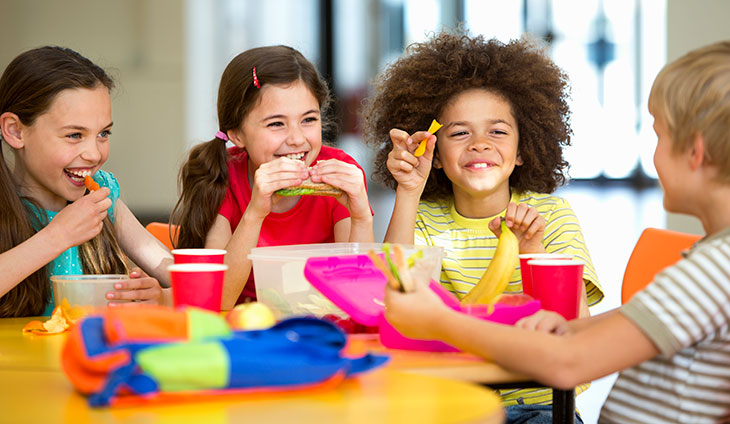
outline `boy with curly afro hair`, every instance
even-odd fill
[[[598,423],[727,423],[730,416],[730,246],[730,115],[730,41],[720,41],[689,52],[664,67],[657,76],[650,91],[648,105],[657,139],[653,160],[663,192],[663,205],[666,211],[695,216],[702,224],[705,234],[679,261],[656,274],[650,283],[619,308],[585,319],[567,321],[559,314],[542,310],[510,327],[471,317],[448,308],[427,286],[428,281],[416,280],[412,291],[402,293],[386,287],[385,300],[387,320],[405,336],[419,339],[440,340],[553,387],[568,389],[583,381],[590,381],[618,372],[618,376],[602,408]]]
[[[566,181],[567,162],[563,159],[563,148],[570,143],[568,80],[537,43],[528,39],[514,40],[507,43],[459,33],[441,32],[425,42],[412,44],[403,56],[386,68],[375,85],[375,91],[365,105],[363,128],[366,142],[377,149],[374,178],[396,191],[394,210],[385,237],[386,242],[440,246],[445,254],[442,264],[441,284],[461,298],[467,295],[484,274],[495,252],[501,218],[519,239],[520,253],[556,253],[567,254],[584,263],[584,291],[580,308],[580,317],[589,316],[588,307],[600,301],[603,295],[576,216],[565,199],[550,194]],[[530,413],[549,417],[552,397],[549,389],[503,390],[503,401],[508,407],[508,419]],[[505,292],[520,293],[523,289],[519,266],[511,277]],[[436,135],[423,131],[435,117],[443,126]],[[421,141],[427,146],[424,154],[416,156],[415,152]]]

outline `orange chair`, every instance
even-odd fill
[[[621,294],[622,304],[626,303],[635,293],[641,290],[654,279],[655,275],[665,268],[677,262],[682,258],[681,252],[690,248],[702,236],[663,229],[646,228],[639,238],[633,250],[626,267],[623,279]]]
[[[178,226],[160,222],[151,222],[144,228],[164,244],[169,249],[173,250],[173,243],[177,243],[177,234]]]

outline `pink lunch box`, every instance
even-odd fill
[[[408,338],[399,333],[385,318],[383,301],[386,278],[374,265],[367,255],[347,255],[345,256],[313,257],[308,259],[304,268],[304,274],[308,281],[325,296],[350,316],[355,321],[366,326],[378,326],[381,343],[386,347],[399,349],[438,352],[451,352],[459,350],[443,342],[435,340],[420,340]],[[522,318],[533,314],[540,309],[540,301],[534,300],[516,306],[496,303],[492,312],[488,315],[486,306],[462,306],[457,298],[432,279],[429,287],[451,308],[478,318],[501,324],[512,325]]]

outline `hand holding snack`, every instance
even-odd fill
[[[430,125],[427,131],[430,134],[420,142],[418,148],[414,152],[414,157],[419,157],[424,154],[426,150],[426,146],[428,138],[430,138],[430,135],[434,134],[443,126],[434,119]]]
[[[324,183],[339,189],[344,195],[336,197],[338,201],[346,207],[350,212],[350,219],[371,219],[372,215],[369,204],[363,171],[355,165],[335,159],[318,161],[310,168],[311,180],[315,183]]]
[[[390,130],[390,136],[393,146],[386,163],[388,169],[398,183],[398,188],[410,191],[418,191],[419,196],[431,171],[433,155],[436,141],[436,137],[424,131],[418,132],[411,135],[404,131],[397,129]],[[412,152],[415,139],[425,141],[425,154],[417,158]]]
[[[101,232],[103,225],[103,220],[106,218],[108,209],[112,205],[112,201],[107,197],[110,193],[109,188],[103,187],[95,191],[91,192],[63,208],[50,222],[42,231],[49,231],[56,232],[57,236],[52,240],[62,240],[66,249],[70,247],[79,245],[93,238]]]
[[[90,175],[86,175],[84,179],[84,183],[86,187],[89,191],[95,191],[99,189],[100,187],[98,183],[96,183]]]
[[[263,219],[271,212],[273,203],[277,202],[282,197],[274,196],[275,191],[302,183],[309,177],[309,172],[304,162],[297,160],[282,157],[262,164],[255,172],[253,181],[251,201],[246,209],[246,215],[255,214],[258,218]]]
[[[544,253],[543,237],[546,224],[546,220],[533,208],[524,203],[509,202],[504,218],[506,225],[515,235],[519,241],[519,253]],[[495,218],[489,224],[489,228],[498,238],[501,234],[500,225],[500,218]]]

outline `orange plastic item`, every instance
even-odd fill
[[[690,248],[702,236],[663,229],[646,228],[639,238],[633,250],[626,267],[622,285],[621,298],[622,304],[626,303],[635,293],[641,290],[654,279],[655,275],[665,268],[677,262],[682,258],[681,252]]]
[[[88,175],[84,177],[84,181],[86,188],[90,190],[91,191],[95,191],[101,188],[100,187],[100,186],[91,178],[92,177]]]
[[[160,222],[150,222],[145,228],[168,248],[172,250],[177,242],[178,226],[173,224],[169,224]]]

